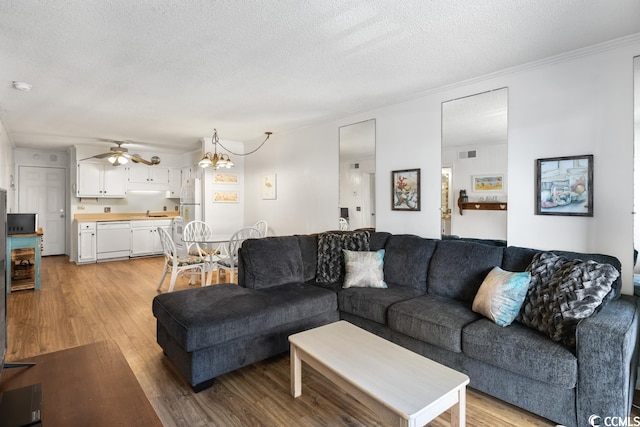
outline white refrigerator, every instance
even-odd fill
[[[197,178],[190,178],[185,180],[181,188],[180,209],[180,214],[185,224],[194,220],[202,220],[202,203],[201,205],[202,194],[201,181]]]
[[[183,184],[181,189],[180,208],[180,215],[173,220],[171,226],[171,233],[179,256],[186,256],[186,248],[183,239],[183,227],[192,220],[202,220],[202,206],[200,202],[202,196],[200,179],[196,178],[188,178]]]

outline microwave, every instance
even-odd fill
[[[7,235],[20,234],[32,234],[37,232],[38,226],[38,213],[7,213]]]

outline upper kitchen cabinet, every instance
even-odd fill
[[[77,168],[76,197],[85,197],[122,198],[126,197],[127,187],[127,178],[126,169],[101,162],[82,161],[77,163]]]
[[[180,198],[181,193],[182,181],[182,168],[171,167],[169,173],[169,189],[167,193],[167,198]]]
[[[128,168],[129,175],[128,188],[130,190],[156,190],[165,191],[169,190],[169,183],[170,169],[166,167],[141,165],[133,165]]]

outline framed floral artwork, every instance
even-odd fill
[[[420,211],[420,169],[408,169],[402,170],[392,171],[391,175],[392,185],[392,210],[411,211]]]

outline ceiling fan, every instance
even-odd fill
[[[121,146],[127,141],[109,141],[118,145],[115,147],[111,147],[109,152],[96,155],[81,160],[86,160],[91,158],[102,159],[106,158],[113,166],[117,166],[125,164],[130,160],[134,163],[141,163],[152,166],[160,163],[160,159],[158,156],[154,156],[149,160],[144,159],[137,154],[129,154],[128,149]]]

